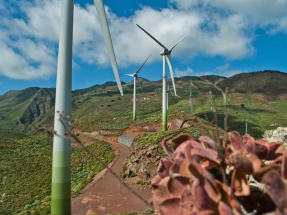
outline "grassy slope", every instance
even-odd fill
[[[30,176],[37,177],[35,176],[45,174],[45,176],[50,177],[51,153],[51,146],[43,143],[42,139],[33,138],[20,141],[20,146],[7,147],[0,144],[1,149],[0,178],[1,182],[5,185],[0,188],[0,197],[4,192],[7,197],[4,198],[7,204],[0,204],[0,210],[1,214],[7,214],[13,209],[37,210],[42,207],[46,208],[44,211],[48,210],[48,205],[49,199],[44,196],[40,196],[39,191],[32,188],[23,188],[31,191],[22,193],[18,190],[24,186],[32,186],[31,181],[37,181],[37,178],[31,180]],[[125,97],[120,97],[115,86],[98,87],[90,92],[90,90],[80,91],[74,94],[73,101],[73,119],[76,119],[75,125],[79,126],[83,130],[105,129],[116,130],[123,129],[131,124],[132,112],[132,85],[125,85]],[[287,126],[286,112],[287,108],[286,96],[273,96],[257,93],[238,93],[232,92],[227,95],[227,112],[229,116],[228,125],[230,130],[238,130],[241,134],[245,134],[245,123],[248,123],[249,133],[256,137],[261,137],[261,134],[267,129],[271,129],[270,125],[276,123],[279,125]],[[155,93],[148,92],[148,89],[144,89],[146,93],[138,92],[138,105],[142,98],[147,97],[151,99],[140,104],[137,109],[138,119],[136,124],[145,124],[161,120],[161,91],[160,87],[155,85],[151,87],[150,91],[155,91]],[[173,110],[178,110],[190,113],[189,100],[189,81],[180,83],[177,91],[182,98],[180,101],[177,97],[169,96],[169,117],[172,118]],[[210,111],[210,104],[205,96],[194,90],[194,114],[203,117],[205,112],[210,122],[214,114]],[[25,105],[25,101],[22,97],[21,103],[5,100],[6,98],[1,97],[1,110],[10,110],[9,120],[16,120],[17,111],[21,112]],[[217,115],[219,122],[219,126],[223,127],[224,108],[222,98],[220,94],[214,94],[213,98],[217,109]],[[78,169],[81,165],[80,163],[74,164],[76,168],[74,176],[77,178],[86,178],[90,170],[83,171]],[[4,144],[3,136],[13,139],[22,137],[8,131],[0,130],[0,139]],[[36,121],[39,125],[52,122],[53,111],[40,120]],[[213,89],[201,81],[197,81],[198,86],[206,91]],[[12,180],[5,179],[10,169],[14,169],[8,174],[15,174]],[[75,185],[75,193],[83,184],[80,182]],[[45,178],[42,187],[46,187],[45,183],[50,182],[50,178]],[[162,138],[162,133],[150,135]],[[9,96],[15,95],[19,92],[9,92]],[[48,194],[49,190],[44,189],[44,195]],[[27,168],[23,168],[22,162],[25,162]],[[245,104],[245,108],[241,108],[240,104]],[[74,152],[81,154],[78,149]],[[7,106],[9,102],[14,105]],[[116,124],[113,118],[116,118]]]
[[[28,137],[28,135],[18,132],[13,131],[0,128],[0,145],[3,144],[17,144],[20,139]]]
[[[284,125],[285,115],[284,117],[285,110],[284,101],[286,101],[280,92],[285,86],[287,79],[287,74],[278,72],[267,71],[258,73],[239,74],[224,80],[217,84],[224,89],[229,86],[230,90],[228,100],[229,125],[231,129],[241,129],[246,120],[252,129],[256,123],[259,130],[255,128],[254,132],[259,135],[271,124],[278,123]],[[109,128],[108,124],[115,124],[114,117],[117,123],[125,121],[128,125],[132,117],[132,104],[133,82],[123,85],[125,97],[121,97],[114,82],[101,85],[97,85],[90,88],[73,92],[72,117],[74,121],[74,125],[85,131],[90,131],[94,129]],[[0,127],[12,129],[19,129],[22,125],[16,125],[18,119],[28,104],[26,99],[34,93],[39,88],[29,88],[22,91],[12,91],[0,97],[1,102],[0,105]],[[189,100],[189,88],[191,80],[197,84],[203,91],[207,92],[211,90],[218,106],[218,118],[222,120],[221,94],[213,87],[205,84],[202,80],[197,77],[184,77],[176,79],[177,92],[182,98],[180,99],[173,96],[169,96],[169,106],[170,110],[175,109],[190,113]],[[141,80],[144,92],[143,94],[138,87],[137,100],[137,112],[138,120],[142,120],[155,114],[160,114],[161,108],[161,81],[150,82],[146,80]],[[204,112],[210,112],[210,106],[206,97],[194,89],[193,90],[195,114],[203,117]],[[43,116],[37,119],[32,123],[35,125],[46,125],[53,126],[54,112],[52,109]],[[212,76],[204,77],[214,82],[219,77]],[[255,93],[264,98],[261,100],[251,94]],[[243,109],[238,108],[243,102],[247,108]],[[237,95],[236,92],[245,92],[246,93]],[[151,99],[143,102],[144,97]],[[117,129],[115,125],[110,129]],[[222,126],[222,122],[218,125]],[[119,129],[124,126],[119,126]],[[258,94],[260,91],[262,95]]]
[[[18,140],[19,145],[13,146],[0,146],[0,200],[4,200],[0,205],[0,215],[17,214],[48,214],[50,210],[51,177],[52,163],[52,138],[43,135]],[[90,156],[81,148],[73,148],[72,153],[72,195],[77,194],[85,185],[91,181],[93,176],[104,168],[95,159]],[[108,144],[101,141],[94,140],[94,144],[88,146],[89,150],[98,155],[104,163],[109,163],[115,158],[112,150]]]

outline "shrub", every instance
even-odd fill
[[[171,141],[172,150],[167,144],[166,140],[162,140],[162,146],[168,157],[162,159],[158,167],[157,174],[152,181],[153,193],[152,202],[154,207],[155,213],[166,214],[205,214],[236,215],[244,213],[261,214],[272,212],[283,215],[287,213],[287,193],[284,181],[287,177],[287,155],[283,143],[271,143],[262,139],[255,139],[247,134],[242,137],[236,131],[228,132],[229,138],[223,139],[219,144],[206,136],[200,136],[197,140],[188,135],[181,135]]]
[[[144,185],[144,182],[141,180],[139,180],[135,183],[139,185]]]

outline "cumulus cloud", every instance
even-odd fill
[[[213,74],[214,73],[220,74],[220,76],[229,77],[230,77],[237,74],[243,73],[247,73],[249,71],[244,70],[234,69],[230,68],[230,66],[228,63],[217,67],[213,70]]]
[[[160,51],[163,49],[135,25],[140,25],[167,47],[171,47],[184,35],[189,34],[173,51],[172,58],[179,57],[187,61],[197,55],[220,56],[229,60],[244,58],[251,56],[254,52],[253,43],[255,26],[266,28],[269,32],[286,31],[287,23],[287,17],[285,13],[287,4],[285,0],[264,1],[260,0],[249,1],[245,0],[170,0],[171,7],[157,10],[144,5],[130,17],[120,17],[113,13],[112,8],[105,7],[107,14],[117,59],[120,67],[127,67],[133,64],[141,64],[146,57],[153,54],[147,63],[161,60]],[[24,79],[42,79],[51,77],[56,71],[58,42],[60,29],[61,6],[62,0],[38,0],[28,1],[23,1],[15,1],[13,5],[5,1],[0,1],[0,57],[0,74],[11,78]],[[109,60],[97,18],[95,6],[91,4],[83,6],[76,4],[74,10],[73,52],[75,57],[82,62],[100,66],[109,66]],[[177,75],[192,72],[192,68],[187,68],[186,72],[177,70]]]
[[[230,64],[227,63],[227,64],[222,65],[215,68],[215,69],[211,72],[216,73],[221,75],[219,76],[230,77],[237,74],[249,72],[245,70],[241,70],[235,69],[230,68]]]
[[[190,76],[195,76],[194,71],[192,68],[188,67],[184,70],[180,70],[177,68],[175,69],[174,74],[175,77]]]
[[[261,1],[263,0],[232,0],[234,1],[226,0],[170,0],[170,3],[175,5],[182,10],[200,10],[209,14],[219,13],[223,16],[226,16],[230,14],[241,14],[249,24],[272,30],[287,32],[286,25],[284,28],[284,20],[286,20],[287,1],[285,0]]]
[[[190,76],[203,76],[208,75],[219,74],[219,76],[228,77],[241,73],[247,73],[248,71],[236,69],[232,69],[228,63],[221,65],[209,71],[199,71],[192,69],[194,68],[187,67],[186,69],[182,70],[181,70],[177,68],[174,70],[175,76],[175,77]]]

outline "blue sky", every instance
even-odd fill
[[[132,73],[138,69],[148,56],[152,55],[140,73],[140,76],[152,80],[159,80],[162,76],[162,60],[159,54],[163,49],[136,26],[137,23],[149,32],[166,46],[170,47],[186,34],[189,35],[172,51],[172,60],[175,76],[215,74],[228,77],[238,73],[269,69],[287,72],[287,0],[177,0],[126,0],[122,1],[104,0],[120,73]],[[55,87],[56,83],[57,55],[62,1],[56,0],[10,0],[0,2],[0,96],[10,90],[21,90],[31,86],[46,87]],[[115,81],[101,33],[93,0],[75,0],[74,15],[73,66],[73,90],[85,88],[110,81]],[[127,82],[132,81],[130,77],[121,76],[121,80]]]

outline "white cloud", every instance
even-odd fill
[[[167,47],[171,47],[183,36],[188,32],[188,36],[173,50],[172,58],[179,57],[188,60],[197,55],[220,56],[229,60],[249,57],[255,52],[252,43],[254,39],[254,31],[256,26],[265,27],[269,32],[286,31],[287,23],[287,15],[285,15],[287,1],[283,0],[266,1],[258,0],[251,1],[247,0],[170,0],[171,7],[158,10],[145,6],[135,12],[133,16],[127,17],[119,17],[113,13],[112,9],[106,8],[116,55],[120,67],[126,67],[132,64],[141,64],[148,55],[153,54],[147,63],[161,60],[160,51],[163,49],[136,26],[137,23],[147,30]],[[24,79],[34,79],[47,78],[56,73],[58,41],[60,28],[61,7],[62,1],[58,0],[37,0],[29,1],[12,1],[18,5],[14,8],[7,2],[0,2],[0,57],[0,74],[11,78]],[[84,6],[74,5],[74,19],[73,48],[74,56],[78,58],[83,62],[100,66],[109,66],[109,61],[98,21],[95,8],[93,4]],[[184,71],[178,71],[178,75],[183,72],[189,73],[192,69]]]
[[[234,69],[230,69],[230,65],[229,64],[225,64],[220,66],[219,66],[212,70],[208,71],[196,71],[193,69],[189,67],[188,67],[184,70],[179,70],[177,67],[174,71],[175,75],[175,77],[190,76],[201,76],[218,74],[220,76],[226,77],[230,77],[237,74],[241,73],[245,73],[249,71]]]
[[[228,63],[223,65],[222,65],[215,68],[213,72],[214,73],[220,74],[221,75],[219,76],[230,77],[237,74],[249,72],[245,70],[231,69],[229,64]]]
[[[287,5],[287,0],[275,0],[271,1],[257,0],[231,0],[233,1],[227,0],[170,0],[170,2],[174,4],[179,8],[183,10],[200,10],[203,12],[208,12],[209,14],[220,13],[225,15],[230,14],[239,14],[243,15],[248,22],[261,27],[278,31],[287,32],[286,26],[279,24],[284,20],[286,20],[287,14],[286,15]]]
[[[51,71],[53,67],[46,64],[45,63],[41,63],[38,65],[33,66],[33,63],[29,64],[29,62],[21,55],[17,53],[13,50],[4,44],[0,44],[1,55],[0,62],[0,74],[6,76],[10,78],[26,80],[37,79],[44,79],[50,76]]]
[[[219,66],[214,69],[217,70],[219,72],[223,72],[230,68],[230,65],[229,64],[226,64]]]
[[[177,67],[174,71],[174,75],[175,77],[190,76],[195,76],[194,71],[192,68],[188,67],[186,68],[188,69],[183,70],[179,70]]]

